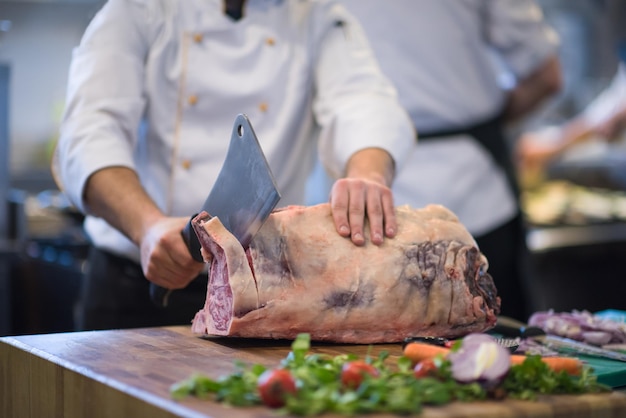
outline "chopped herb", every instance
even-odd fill
[[[589,368],[585,367],[579,376],[571,376],[563,372],[555,372],[545,365],[539,356],[530,356],[521,364],[513,366],[498,387],[485,387],[477,382],[462,384],[452,378],[449,361],[440,357],[434,359],[439,371],[435,377],[416,378],[410,360],[401,356],[395,364],[389,364],[387,352],[382,352],[376,357],[366,356],[365,360],[379,371],[378,377],[364,374],[362,383],[356,388],[345,387],[341,381],[341,372],[344,364],[358,359],[356,355],[349,354],[334,356],[310,353],[310,335],[301,333],[292,343],[291,351],[281,362],[279,367],[288,370],[296,381],[297,394],[287,394],[284,406],[277,411],[302,416],[312,416],[328,413],[349,415],[373,413],[416,414],[426,405],[441,405],[456,401],[469,402],[494,397],[507,396],[519,399],[532,400],[541,394],[572,394],[611,391],[609,387],[599,384]],[[257,386],[258,377],[268,368],[261,365],[247,365],[237,362],[235,373],[215,380],[197,373],[171,387],[171,396],[177,400],[190,396],[212,399],[233,406],[262,405]]]
[[[520,399],[533,400],[540,394],[576,394],[594,392],[606,392],[612,389],[597,382],[597,377],[592,374],[591,368],[587,366],[582,369],[580,376],[571,376],[564,371],[556,372],[552,370],[542,361],[540,355],[531,355],[521,364],[511,367],[502,385],[503,389],[508,393],[508,396]]]

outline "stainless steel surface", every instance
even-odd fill
[[[534,326],[530,326],[513,318],[503,316],[499,316],[496,324],[492,331],[507,336],[526,338],[531,339],[555,351],[572,355],[580,354],[590,356],[606,358],[626,362],[626,354],[624,354],[594,346],[568,338],[547,334],[542,328]]]
[[[614,242],[626,242],[626,223],[612,223],[610,224],[584,225],[578,226],[569,226],[538,228],[532,228],[528,231],[526,240],[529,250],[536,252],[545,252],[553,249]]]
[[[582,354],[590,356],[605,358],[626,362],[626,354],[593,346],[592,345],[565,338],[552,335],[540,335],[540,336],[531,337],[536,341],[541,343],[547,347],[559,352],[567,354]]]
[[[521,339],[518,337],[514,338],[496,338],[496,342],[501,346],[508,349],[512,353],[516,351],[521,343]]]

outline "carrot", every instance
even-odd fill
[[[412,342],[406,345],[403,352],[404,356],[410,359],[414,365],[424,360],[433,358],[439,355],[445,357],[451,351],[448,348],[426,343]],[[542,357],[542,361],[555,371],[565,371],[571,375],[580,375],[583,364],[579,359],[568,357]],[[522,364],[527,357],[523,355],[516,355],[514,354],[510,356],[512,365]]]
[[[568,357],[542,357],[541,361],[546,364],[553,370],[557,372],[564,371],[571,375],[580,375],[583,365],[582,361],[576,358]],[[523,363],[527,357],[523,355],[511,355],[511,364],[515,365]]]
[[[440,346],[426,343],[415,342],[411,342],[406,345],[404,349],[403,353],[405,357],[409,358],[414,365],[418,363],[423,360],[435,358],[438,354],[444,357],[450,352],[450,349],[445,347]]]

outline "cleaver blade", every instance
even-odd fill
[[[281,197],[275,180],[257,137],[247,116],[239,113],[235,120],[226,157],[213,187],[199,212],[205,211],[212,217],[217,217],[227,230],[235,236],[244,248],[248,247],[253,238],[276,206]],[[201,245],[192,226],[192,221],[197,213],[192,216],[182,232],[183,238],[193,258],[200,262],[204,262],[201,252]],[[167,306],[171,290],[151,284],[150,295],[153,302],[159,306]]]

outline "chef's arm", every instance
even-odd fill
[[[125,235],[140,248],[142,269],[147,279],[163,287],[175,289],[184,287],[199,274],[204,264],[194,261],[186,247],[180,233],[189,218],[173,218],[165,216],[144,190],[136,173],[131,169],[124,167],[108,167],[95,172],[88,179],[83,194],[86,209],[90,214],[102,218]]]
[[[611,84],[604,89],[583,111],[560,128],[561,141],[568,147],[593,137],[597,137],[607,141],[612,141],[620,139],[626,124],[626,71],[623,64],[620,64]]]
[[[386,186],[390,188],[394,177],[395,167],[394,161],[388,152],[379,148],[368,148],[357,152],[349,159],[346,170],[346,178],[366,178]]]
[[[505,110],[505,120],[508,122],[514,122],[519,120],[535,110],[547,99],[560,91],[562,87],[562,76],[560,62],[557,56],[551,56],[537,69],[528,76],[519,80],[515,87],[510,91],[507,104]]]
[[[619,139],[622,132],[626,125],[626,68],[621,64],[610,85],[605,88],[581,113],[561,125],[553,126],[523,134],[517,142],[517,153],[518,161],[521,167],[542,167],[572,147],[592,138],[599,138],[609,141]]]
[[[104,219],[138,246],[150,225],[165,217],[152,200],[146,193],[141,185],[136,173],[131,169],[123,167],[109,167],[96,172],[89,177],[84,190],[84,200],[87,211],[91,214]]]
[[[599,120],[586,117],[584,112],[558,127],[549,127],[543,130],[523,134],[518,140],[516,152],[519,166],[523,168],[543,167],[571,148],[592,138],[603,138],[608,141],[617,139],[626,126],[626,104],[615,109],[603,119]]]
[[[597,127],[592,123],[583,117],[576,117],[567,122],[558,129],[558,138],[553,139],[554,149],[549,158],[555,157],[561,154],[570,148],[589,139],[594,133]]]
[[[365,217],[369,220],[371,242],[377,245],[382,244],[385,236],[390,238],[394,236],[397,230],[394,204],[390,186],[394,176],[395,164],[389,153],[379,148],[367,148],[354,153],[348,161],[345,172],[345,177],[335,182],[331,191],[330,202],[336,229],[340,235],[351,238],[356,245],[363,245],[365,241],[364,233]]]

